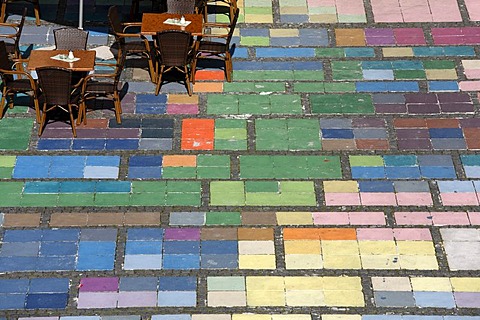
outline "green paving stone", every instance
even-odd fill
[[[307,162],[307,169],[310,173],[309,176],[313,178],[319,177],[324,178],[341,178],[342,176],[341,162],[339,156],[306,156]]]
[[[201,183],[197,181],[167,181],[167,195],[172,192],[197,193],[201,193]]]
[[[306,1],[304,0],[279,0],[280,6],[305,6]]]
[[[9,118],[5,118],[0,121],[0,149],[7,150],[27,150],[28,148],[29,141],[33,126],[33,121],[35,121],[31,119]]]
[[[341,93],[356,92],[356,87],[354,82],[326,82],[325,81],[324,86],[325,93]]]
[[[246,121],[241,119],[216,119],[215,122],[215,128],[246,128]]]
[[[243,114],[262,115],[266,115],[271,114],[271,106],[269,101],[263,101],[266,100],[261,98],[258,100],[264,100],[259,102],[258,104],[250,103],[245,103],[240,105],[238,114]]]
[[[315,56],[317,57],[330,58],[341,58],[345,57],[345,53],[343,48],[315,48]]]
[[[363,74],[361,71],[349,70],[336,70],[332,71],[332,79],[337,81],[340,80],[362,80],[363,78]]]
[[[267,128],[274,129],[281,128],[286,129],[287,127],[287,123],[286,119],[256,119],[255,121],[256,129],[263,129]]]
[[[55,193],[56,194],[23,194],[19,204],[20,206],[29,207],[53,207],[57,205],[57,203],[59,195]]]
[[[254,84],[254,92],[285,92],[286,90],[285,83],[283,82],[257,82],[255,83]]]
[[[247,133],[245,128],[216,128],[215,131],[215,139],[231,139],[235,140],[246,139],[247,137]]]
[[[420,79],[426,79],[426,74],[424,70],[394,70],[394,75],[395,79],[400,80]]]
[[[94,196],[94,205],[97,206],[128,206],[130,203],[130,194],[126,193],[96,193]]]
[[[201,202],[201,195],[198,193],[168,193],[166,196],[166,200],[165,204],[168,206],[193,206],[197,207],[200,206]]]
[[[166,181],[132,181],[132,192],[135,193],[144,193],[146,192],[151,193],[164,194],[166,191]]]
[[[181,179],[192,178],[196,178],[196,168],[194,167],[163,167],[162,170],[162,178],[169,179],[174,179],[176,178]]]
[[[245,204],[244,184],[240,181],[212,181],[210,184],[210,205],[228,205],[241,206]]]
[[[314,193],[314,183],[311,181],[282,181],[280,186],[282,192],[289,192],[308,193]]]
[[[256,143],[256,150],[265,150],[265,151],[269,150],[273,151],[284,150],[289,150],[289,146],[288,141],[279,140],[274,138],[270,139],[266,138],[260,138],[262,139],[257,138]]]
[[[0,182],[0,194],[4,195],[5,194],[21,194],[23,190],[24,183],[22,182]]]
[[[247,141],[245,140],[229,140],[215,139],[215,150],[246,150],[247,148]]]
[[[230,166],[230,157],[227,155],[198,155],[197,158],[197,167],[207,167],[211,166],[216,167],[224,166],[229,168]]]
[[[252,81],[279,80],[290,80],[294,79],[294,72],[289,70],[260,70],[258,71],[246,70],[233,71],[233,79],[236,81],[240,81],[245,80]]]
[[[22,195],[21,193],[5,193],[7,194],[2,193],[2,198],[0,202],[0,207],[16,207],[21,205]]]
[[[280,195],[276,193],[264,193],[261,192],[257,193],[247,193],[246,196],[246,205],[251,206],[257,206],[276,205],[280,205],[279,199]]]
[[[367,94],[328,94],[324,95],[310,95],[310,102],[312,106],[312,112],[315,113],[344,114],[374,114],[374,108],[371,96]]]
[[[278,203],[277,205],[284,206],[315,206],[316,204],[316,199],[314,194],[313,193],[309,194],[305,193],[287,193],[289,194],[284,194],[279,198]]]
[[[298,95],[271,95],[269,97],[271,105],[271,114],[302,114],[303,110],[301,101],[301,97]]]
[[[360,167],[369,166],[384,166],[383,158],[380,156],[355,156],[351,155],[353,156],[349,156],[350,165],[353,166],[362,166]]]
[[[294,70],[293,73],[293,80],[298,81],[322,81],[325,79],[323,70],[311,70],[305,71],[307,70]]]
[[[0,156],[0,167],[8,167],[13,168],[15,164],[16,160],[16,156]]]
[[[455,69],[455,65],[456,66],[454,61],[436,60],[430,60],[428,61],[424,61],[423,64],[425,69]]]
[[[0,179],[10,179],[12,176],[13,168],[9,167],[0,167]]]
[[[207,94],[207,113],[212,114],[238,114],[238,95],[229,95],[211,94]]]
[[[250,36],[240,37],[240,44],[243,46],[269,46],[270,44],[270,38],[268,37],[260,37]]]
[[[338,17],[338,21],[341,23],[363,23],[367,22],[366,19],[367,18],[363,15],[340,15],[339,13]]]
[[[256,7],[245,7],[244,10],[243,9],[245,15],[254,14],[267,15],[271,15],[272,13],[272,8],[270,7],[263,7],[260,6]]]
[[[150,193],[144,192],[146,193],[134,193],[130,195],[130,205],[135,206],[164,206],[165,204],[165,194],[154,193]]]
[[[80,207],[93,206],[95,205],[94,198],[94,194],[92,193],[77,193],[75,194],[59,194],[58,199],[58,206],[78,206]]]
[[[247,193],[256,192],[279,192],[279,183],[276,181],[246,181],[245,184],[245,190]]]
[[[225,277],[217,276],[211,277],[207,277],[207,287],[208,291],[245,291],[245,278],[242,276],[231,276]]]
[[[229,179],[230,177],[230,167],[197,167],[197,178],[200,179]]]
[[[207,226],[212,225],[240,225],[242,224],[240,212],[207,212],[206,215],[206,224]]]
[[[325,91],[324,84],[320,82],[310,83],[312,82],[297,82],[299,83],[294,83],[294,92],[307,92],[318,93],[322,93]]]

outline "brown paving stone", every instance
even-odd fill
[[[87,213],[55,213],[51,215],[49,226],[53,227],[86,226],[87,226]]]
[[[8,213],[4,215],[4,219],[3,226],[6,227],[38,227],[40,224],[41,217],[40,213],[24,214],[12,214]]]
[[[137,213],[129,212],[125,214],[124,220],[124,224],[127,225],[143,225],[156,226],[160,225],[161,221],[160,216],[161,216],[160,212],[149,212]]]
[[[83,122],[79,125],[77,126],[80,128],[107,128],[108,126],[108,119],[99,119],[91,118],[93,119],[88,119],[87,125],[84,125]]]
[[[458,119],[426,119],[427,127],[428,128],[458,128],[460,127],[460,123]]]
[[[389,145],[388,141],[384,140],[376,139],[358,139],[360,140],[356,140],[357,147],[358,149],[379,150],[387,150],[389,149]]]
[[[242,224],[245,225],[276,225],[276,216],[274,212],[242,212],[241,217],[242,215]]]
[[[274,230],[271,228],[239,228],[238,231],[238,240],[273,240],[274,238]]]
[[[119,226],[123,226],[124,222],[124,214],[122,213],[106,213],[96,212],[94,213],[89,213],[87,219],[87,225],[90,226],[101,226],[108,225]]]
[[[365,46],[366,44],[365,38],[364,29],[356,28],[358,29],[335,29],[335,33],[336,45],[339,46]]]
[[[398,118],[394,119],[394,126],[398,128],[399,127],[408,127],[425,128],[427,125],[425,119],[409,118]]]
[[[322,149],[325,150],[356,150],[356,145],[355,140],[351,139],[334,139],[330,140],[322,140]]]
[[[237,240],[237,229],[235,228],[202,228],[201,233],[201,240]]]

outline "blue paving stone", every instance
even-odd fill
[[[467,149],[465,140],[462,138],[441,138],[433,139],[432,137],[431,142],[432,146],[434,150],[460,150]]]
[[[421,167],[420,170],[421,172],[423,177],[428,178],[456,178],[456,174],[454,168],[452,167],[434,166],[436,167],[431,166],[433,167]]]
[[[79,168],[71,167],[73,168],[65,167],[51,167],[50,170],[49,177],[54,179],[57,178],[57,179],[62,178],[66,179],[83,178],[83,167]]]
[[[108,139],[105,146],[106,150],[134,150],[138,149],[138,139]]]
[[[274,37],[270,38],[270,46],[273,47],[298,46],[303,45],[305,45],[305,42],[302,43],[302,39],[301,39],[297,37]],[[308,45],[312,45],[311,42],[309,44],[307,41]]]
[[[160,167],[130,167],[128,173],[128,178],[131,179],[160,179],[162,176],[162,171]]]
[[[231,53],[232,57],[237,58],[248,58],[249,56],[249,55],[248,51],[246,47],[240,48],[237,46],[236,46],[233,51],[233,53],[231,49]],[[238,43],[238,41],[235,42]],[[233,38],[232,39],[233,41]]]
[[[446,46],[448,47],[444,47],[444,54],[447,56],[476,56],[475,51],[473,47],[469,46]]]
[[[256,54],[257,58],[292,58],[296,57],[301,58],[311,57],[311,58],[315,57],[315,53],[313,48],[256,48]]]
[[[197,241],[164,241],[163,246],[163,252],[165,256],[169,254],[199,254],[200,252],[200,243]]]
[[[138,114],[165,114],[166,112],[166,106],[164,105],[151,105],[141,104],[137,104],[136,107],[135,112]]]
[[[363,70],[363,78],[366,80],[394,80],[394,77],[393,70]]]
[[[84,171],[83,174],[83,178],[94,179],[102,179],[100,178],[109,179],[114,179],[118,178],[119,169],[118,166],[114,167],[100,166],[87,166]]]
[[[144,93],[149,93],[154,92],[155,88],[155,84],[148,82],[143,81],[143,82],[130,81],[129,80],[128,85],[129,92]],[[123,119],[122,122],[123,124]]]
[[[393,181],[395,192],[430,192],[430,188],[429,187],[428,182],[424,181]]]
[[[129,166],[132,167],[137,167],[156,166],[161,166],[162,164],[162,156],[131,156],[129,159]]]
[[[390,314],[386,315],[363,315],[361,316],[362,320],[402,320],[402,316],[401,315],[397,315]]]
[[[51,157],[51,165],[54,166],[59,166],[78,167],[83,167],[85,164],[86,158],[82,156],[55,156]]]
[[[5,293],[9,294],[18,293],[26,293],[28,289],[30,283],[28,279],[0,279],[0,294],[5,294]]]
[[[428,81],[427,83],[429,92],[458,92],[459,90],[459,86],[457,81]]]
[[[162,241],[134,241],[128,240],[126,244],[125,254],[161,254],[162,252]]]
[[[466,166],[464,166],[464,168],[465,174],[467,178],[480,178],[480,167]]]
[[[405,103],[405,98],[404,94],[390,93],[377,93],[379,94],[374,94],[372,95],[372,99],[374,103],[383,104],[400,104]]]
[[[93,181],[63,181],[61,182],[60,183],[60,187],[59,192],[62,193],[92,193],[95,191],[96,183]]]
[[[121,277],[119,287],[120,291],[157,291],[157,286],[158,278],[154,277]]]
[[[174,119],[142,119],[141,123],[141,127],[144,128],[173,128],[174,123]],[[111,122],[115,123],[117,123],[112,120]]]
[[[420,61],[400,60],[396,60],[398,61],[392,61],[392,65],[393,69],[398,70],[423,70],[424,68],[423,63]]]
[[[480,156],[476,155],[460,155],[460,157],[461,161],[464,166],[480,166]]]
[[[362,68],[365,70],[371,69],[378,70],[388,70],[392,69],[392,65],[390,61],[362,61],[361,64]]]
[[[109,193],[129,193],[131,190],[131,183],[128,181],[97,181],[96,184],[96,192]]]
[[[0,257],[0,272],[5,272],[28,271],[35,271],[37,267],[38,259],[37,257]]]
[[[75,269],[75,264],[76,256],[39,256],[37,260],[36,271],[70,271]]]
[[[180,314],[176,315],[176,314],[174,315],[153,315],[151,316],[151,320],[191,320],[191,316],[187,314]]]
[[[240,30],[240,36],[245,37],[243,36],[252,37],[269,37],[269,29],[263,28],[243,28],[241,29]]]
[[[78,262],[77,260],[76,270],[80,271],[95,270],[113,270],[114,264],[114,258],[115,260],[114,254],[110,255],[99,255],[83,256],[79,255]]]
[[[160,228],[129,228],[127,232],[128,237],[127,235],[128,240],[162,240],[163,238],[164,230]]]
[[[384,139],[388,138],[386,130],[382,128],[378,129],[362,128],[360,129],[354,129],[353,132],[356,139]]]
[[[429,131],[430,136],[432,139],[437,138],[463,138],[463,133],[461,129],[459,128],[430,128]]]
[[[62,309],[66,308],[68,297],[68,293],[58,293],[54,294],[28,294],[26,301],[26,309]]]
[[[387,179],[419,179],[421,178],[420,169],[419,167],[404,167],[396,166],[394,167],[385,167],[386,175]]]
[[[17,309],[24,309],[25,307],[26,294],[4,294],[0,293],[0,309],[2,310]]]
[[[78,250],[78,246],[77,242],[70,242],[64,241],[60,242],[54,241],[56,242],[52,242],[42,242],[40,249],[39,254],[43,256],[71,256],[76,255]]]
[[[39,241],[42,239],[42,235],[43,233],[41,229],[32,229],[30,230],[6,230],[4,234],[3,241],[4,242],[34,242]]]
[[[29,168],[33,169],[32,166],[44,167],[48,167],[50,165],[51,159],[53,157],[47,156],[17,156],[16,159],[15,166]]]
[[[450,193],[455,192],[475,192],[474,186],[472,182],[473,181],[462,181],[457,180],[453,181],[437,181],[437,184],[439,188],[440,192]]]
[[[43,167],[39,165],[34,165],[30,167],[28,167],[20,166],[16,165],[13,171],[12,176],[14,179],[43,178],[47,178],[49,175],[49,167],[47,166]]]
[[[360,57],[375,57],[375,55],[374,48],[346,48],[344,49],[345,57],[353,57],[351,58]]]
[[[414,292],[414,296],[415,300],[417,306],[421,308],[427,307],[448,308],[455,308],[456,306],[454,298],[452,292],[431,292],[425,291],[427,292]]]
[[[1,248],[0,255],[2,257],[15,256],[36,257],[39,252],[40,242],[4,242]]]
[[[353,139],[354,137],[353,130],[349,129],[321,129],[322,134],[322,138],[327,139]]]
[[[165,276],[163,277],[159,277],[159,291],[195,291],[197,287],[197,281],[196,277],[176,277]]]
[[[386,86],[387,82],[356,82],[355,84],[357,93],[358,92],[386,92],[387,90]]]
[[[106,141],[105,139],[75,139],[73,140],[72,149],[75,150],[103,150],[105,149]]]
[[[393,183],[389,181],[358,181],[360,193],[361,192],[394,192]]]
[[[444,166],[453,167],[453,162],[451,156],[447,155],[420,155],[416,157],[420,166]]]
[[[415,57],[426,57],[433,56],[435,57],[440,56],[444,56],[444,51],[442,47],[412,47],[413,52]]]
[[[141,316],[139,315],[129,315],[125,316],[119,315],[115,315],[113,316],[102,316],[100,320],[141,320]]]
[[[429,316],[421,315],[403,315],[401,319],[402,320],[443,320],[443,317],[441,316],[437,316],[427,315]]]
[[[156,96],[153,94],[137,94],[136,97],[136,103],[139,104],[166,104],[167,102],[167,95],[165,94],[158,94],[160,95]]]
[[[44,229],[42,233],[42,241],[77,241],[79,236],[79,229],[73,229]]]
[[[390,92],[418,92],[419,90],[419,86],[417,82],[413,81],[396,81],[394,82],[386,82],[386,90]]]
[[[187,291],[183,292],[175,292],[170,291],[168,292],[158,292],[158,307],[165,307],[169,306],[176,307],[181,307],[196,306],[196,293]]]
[[[90,241],[81,241],[79,244],[78,254],[82,257],[86,255],[86,256],[93,255],[109,255],[114,253],[116,245],[115,242],[110,242]]]
[[[86,159],[86,166],[119,166],[120,164],[120,156],[87,156]]]
[[[68,292],[69,288],[69,278],[35,278],[30,280],[29,293],[64,293]]]
[[[480,193],[480,181],[472,181],[474,185],[474,187],[477,193]]]
[[[148,270],[146,269],[160,270],[162,265],[162,255],[148,255],[142,254],[144,255],[125,255],[124,266],[123,268],[126,270]]]
[[[238,245],[237,241],[226,241],[228,240],[216,241],[207,240],[201,242],[201,248],[202,258],[204,255],[211,254],[238,254]]]
[[[191,254],[169,254],[168,256],[166,253],[163,257],[163,268],[166,269],[181,270],[196,269],[200,269],[200,256]]]
[[[385,172],[383,167],[352,167],[351,170],[353,179],[378,179],[385,178]]]
[[[201,259],[201,269],[238,269],[238,256],[234,254],[205,254],[207,255],[202,254]]]
[[[414,307],[415,303],[412,292],[384,291],[378,291],[374,293],[374,297],[375,303],[377,307]]]
[[[172,128],[157,128],[147,129],[143,128],[142,131],[141,137],[144,138],[172,138],[174,133]]]
[[[169,221],[169,225],[173,226],[176,225],[200,226],[204,225],[206,220],[206,214],[203,212],[171,212],[170,215]]]
[[[320,119],[320,125],[322,129],[351,129],[352,125],[352,123],[351,119],[343,118],[333,118],[329,119],[325,118],[321,118],[323,119]]]
[[[81,241],[109,241],[115,243],[117,238],[117,230],[113,228],[98,229],[94,229],[86,228],[88,229],[83,229],[82,228],[80,237]]]

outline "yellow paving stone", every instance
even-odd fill
[[[199,96],[198,95],[194,95],[190,96],[187,94],[169,94],[168,97],[168,103],[181,104],[198,104],[199,100]]]
[[[385,57],[412,57],[414,56],[413,49],[408,47],[404,48],[384,48],[382,49],[384,58]]]
[[[272,15],[251,14],[246,14],[248,15],[245,15],[245,23],[273,23],[273,20]]]
[[[462,64],[465,70],[466,69],[480,69],[480,60],[461,60]]]
[[[307,7],[303,6],[289,6],[287,7],[280,7],[280,14],[307,14],[308,12]]]
[[[324,292],[325,298],[325,302],[326,306],[334,306],[355,307],[364,307],[364,297],[362,291],[348,290],[333,290]]]
[[[321,241],[322,251],[324,255],[359,255],[359,251],[358,242],[355,240],[324,240]]]
[[[324,188],[324,192],[329,193],[355,193],[359,192],[358,185],[357,181],[325,181],[323,182]]]
[[[445,277],[412,277],[410,280],[413,291],[425,291],[446,292],[452,292],[452,286],[449,278]]]
[[[351,315],[333,314],[329,314],[327,315],[323,315],[321,316],[322,320],[361,320],[363,316],[359,315]]]
[[[323,264],[322,255],[294,254],[290,254],[285,256],[285,262],[287,270],[291,270],[314,269],[323,269]]]
[[[361,280],[360,277],[355,277],[341,276],[339,277],[323,277],[323,282],[325,291],[326,290],[362,290]]]
[[[298,37],[299,35],[299,30],[297,29],[271,29],[269,30],[270,34],[270,37]]]
[[[287,240],[289,241],[284,241],[285,254],[321,254],[322,250],[321,251],[320,241],[318,240],[297,240],[293,241]]]
[[[239,255],[239,268],[242,269],[276,269],[275,256],[274,254],[270,255]]]
[[[323,260],[324,268],[327,269],[361,269],[362,267],[360,256],[356,255],[324,255]]]
[[[208,306],[214,307],[223,306],[231,307],[238,306],[247,306],[246,293],[242,291],[242,292],[236,291],[238,292],[226,291],[216,291],[214,292],[208,292],[207,298]]]
[[[284,277],[276,276],[247,276],[246,279],[246,285],[247,291],[267,290],[271,291],[271,290],[275,291],[278,290],[283,291],[285,287]]]
[[[429,80],[448,80],[455,79],[455,81],[458,77],[456,71],[451,69],[430,69],[425,71],[426,73],[426,78]]]
[[[454,291],[459,292],[459,291],[468,292],[480,292],[480,278],[462,277],[452,277],[450,280]]]
[[[310,14],[309,17],[309,22],[314,23],[336,23],[338,22],[336,14]]]
[[[276,214],[277,224],[280,225],[312,225],[313,221],[312,214],[308,212],[277,212]]]
[[[271,319],[274,320],[311,320],[311,315],[305,314],[273,314],[275,315],[271,315]]]
[[[399,254],[418,255],[435,255],[435,249],[432,242],[428,241],[397,241],[397,249]]]
[[[388,255],[397,254],[397,249],[396,245],[394,241],[367,240],[361,240],[363,241],[358,241],[360,253],[362,255]]]
[[[284,278],[285,284],[285,290],[304,290],[302,289],[309,290],[323,290],[324,286],[324,277],[308,276],[290,276]]]
[[[401,269],[422,270],[438,270],[438,264],[435,255],[399,255],[398,259]]]
[[[373,287],[375,291],[412,291],[411,284],[409,278],[405,277],[372,277],[371,279]]]
[[[323,291],[319,290],[293,290],[291,291],[286,291],[286,302],[287,306],[325,306],[325,302],[324,295]]]
[[[270,315],[256,314],[233,314],[231,318],[231,320],[271,320],[271,316]]]
[[[398,262],[398,255],[361,255],[362,267],[364,269],[370,269],[391,270],[400,269],[400,265]]]
[[[247,291],[247,306],[286,306],[285,299],[285,291]]]

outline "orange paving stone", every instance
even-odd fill
[[[358,149],[363,149],[382,150],[388,150],[390,147],[388,141],[384,140],[374,139],[358,139],[360,140],[356,140],[356,145]]]
[[[283,231],[283,236],[284,240],[317,240],[319,239],[319,235],[318,230],[317,228],[284,228]]]
[[[460,121],[457,119],[426,119],[427,128],[459,128],[460,126]]]
[[[327,228],[323,229],[318,229],[318,233],[320,241],[321,240],[355,240],[357,239],[356,234],[356,230],[352,228]]]
[[[223,92],[223,82],[196,82],[193,86],[193,90],[196,92],[204,92],[202,93],[209,92]]]
[[[169,94],[168,97],[168,103],[171,104],[198,104],[199,100],[199,99],[198,95],[194,95],[190,96],[186,94],[185,95],[175,94]]]
[[[195,155],[165,155],[162,161],[162,165],[165,167],[195,167],[197,158]]]
[[[365,38],[364,29],[335,29],[335,33],[336,45],[340,47],[345,46],[365,46],[366,44]]]
[[[97,119],[93,118],[88,118],[88,113],[87,111],[87,116],[88,120],[87,121],[87,125],[84,125],[83,122],[79,125],[78,126],[78,127],[83,129],[94,128],[107,128],[109,120],[104,118]]]
[[[184,119],[182,122],[182,135],[181,150],[213,150],[214,144],[214,119]]]
[[[215,81],[215,80],[219,81],[223,81],[225,78],[225,73],[221,70],[198,70],[195,75],[195,79],[198,80],[211,80]]]

